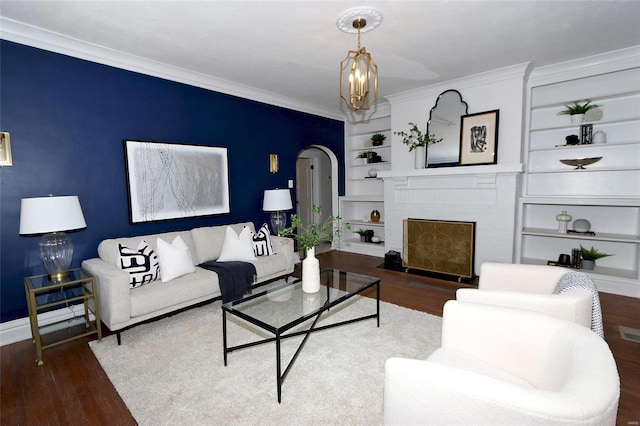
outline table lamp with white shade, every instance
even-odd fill
[[[68,277],[73,254],[73,246],[70,237],[63,232],[78,229],[85,228],[86,224],[80,204],[77,196],[50,196],[46,197],[26,198],[21,200],[20,235],[43,234],[39,242],[39,255],[51,281],[60,281]]]
[[[271,225],[275,235],[279,235],[280,230],[286,227],[286,215],[285,211],[293,208],[289,189],[272,189],[264,191],[263,207],[263,211],[271,211]]]

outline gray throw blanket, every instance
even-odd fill
[[[579,272],[568,272],[561,277],[558,282],[554,291],[555,294],[559,294],[569,290],[579,288],[591,292],[592,296],[592,312],[591,329],[601,337],[604,339],[604,335],[601,310],[598,290],[592,279],[586,274]]]
[[[257,275],[255,267],[252,263],[236,261],[222,262],[211,261],[198,265],[201,267],[208,270],[214,271],[218,276],[220,288],[222,296],[222,302],[225,303],[242,298],[251,289],[251,285],[256,281]]]

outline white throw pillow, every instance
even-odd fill
[[[161,275],[161,279],[163,283],[189,273],[196,272],[189,249],[180,236],[177,236],[171,244],[168,243],[160,238],[157,239],[157,248],[160,266]]]
[[[248,262],[256,260],[253,249],[252,231],[245,226],[239,235],[230,227],[226,228],[225,236],[220,256],[217,260],[218,262],[233,261],[241,261]]]

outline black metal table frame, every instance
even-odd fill
[[[308,339],[311,333],[365,320],[376,318],[378,328],[380,324],[380,278],[376,280],[352,293],[347,294],[329,303],[329,299],[316,313],[308,316],[305,315],[280,329],[274,327],[241,312],[229,310],[222,305],[223,319],[223,333],[224,365],[227,366],[227,354],[233,351],[276,341],[277,387],[277,399],[280,404],[282,385],[291,368]],[[376,285],[376,313],[332,324],[316,327],[318,321],[323,313],[370,288]],[[274,337],[231,347],[227,346],[226,312],[240,318],[267,331],[274,333]],[[281,340],[302,335],[306,335],[282,373],[281,354]],[[288,334],[282,334],[288,330],[315,317],[309,329],[295,332]],[[266,291],[240,299],[244,302],[265,295]],[[326,287],[328,297],[331,287]],[[295,281],[289,285],[296,285]]]

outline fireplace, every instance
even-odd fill
[[[455,277],[459,280],[474,278],[475,236],[475,222],[469,222],[419,219],[404,219],[402,262],[405,268],[418,270]]]

